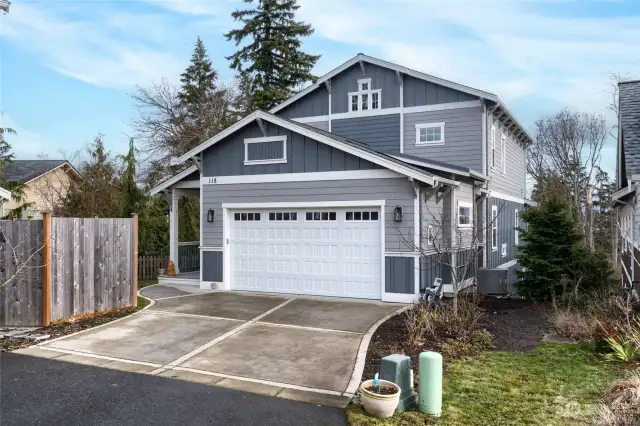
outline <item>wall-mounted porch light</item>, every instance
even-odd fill
[[[214,222],[215,216],[215,210],[213,209],[209,209],[207,213],[207,222],[212,223]]]
[[[398,206],[396,206],[394,210],[394,221],[397,222],[402,222],[402,207]]]

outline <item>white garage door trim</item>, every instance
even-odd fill
[[[223,215],[223,283],[222,290],[231,290],[231,252],[230,247],[231,228],[230,211],[240,209],[260,209],[271,208],[275,209],[288,208],[304,208],[333,207],[337,208],[344,207],[376,207],[380,208],[381,256],[381,268],[380,293],[384,299],[385,297],[385,208],[386,204],[385,200],[364,200],[360,201],[340,201],[318,202],[283,202],[261,203],[222,203]]]

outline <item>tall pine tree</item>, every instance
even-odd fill
[[[257,0],[256,8],[245,10],[238,10],[232,13],[233,18],[243,24],[242,28],[232,30],[225,34],[226,40],[234,40],[237,47],[250,36],[250,42],[244,45],[232,56],[226,58],[231,61],[231,68],[239,72],[243,82],[248,82],[248,90],[249,110],[256,109],[268,110],[289,98],[301,84],[317,80],[310,72],[320,56],[303,53],[301,38],[309,36],[314,32],[310,24],[295,20],[295,13],[300,7],[295,0]],[[253,3],[254,0],[242,0],[246,3]]]
[[[140,204],[143,198],[143,194],[140,188],[138,188],[136,181],[136,169],[137,163],[136,156],[136,150],[134,144],[134,139],[130,137],[129,150],[126,155],[120,157],[123,163],[123,171],[121,177],[120,213],[121,217],[129,217],[140,210]]]
[[[178,97],[183,105],[188,110],[197,107],[205,103],[208,96],[213,95],[217,88],[217,72],[213,67],[202,40],[198,37],[195,45],[194,50],[189,67],[181,74],[181,88],[178,93]]]

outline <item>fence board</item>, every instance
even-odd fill
[[[43,259],[42,220],[28,221],[0,221],[0,285],[15,275],[14,279],[0,287],[0,326],[37,326],[42,324],[42,263]]]

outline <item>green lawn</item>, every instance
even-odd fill
[[[158,283],[158,280],[156,279],[154,280],[146,280],[138,281],[138,289],[141,289],[147,286],[153,285]]]
[[[476,357],[458,360],[450,366],[444,381],[443,414],[439,420],[431,419],[418,412],[408,412],[386,420],[368,418],[360,406],[350,405],[347,409],[347,418],[352,426],[374,425],[380,426],[441,425],[453,426],[466,425],[584,425],[602,393],[609,383],[622,375],[620,364],[608,363],[596,358],[587,346],[552,344],[544,344],[531,353],[501,352],[489,352]]]

